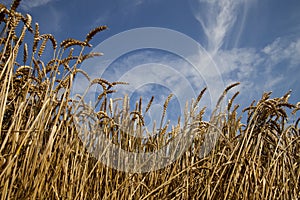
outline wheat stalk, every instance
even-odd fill
[[[85,43],[89,44],[90,40],[98,33],[102,31],[107,29],[107,26],[101,26],[97,27],[89,32],[86,37],[85,42]]]
[[[16,10],[19,5],[21,1],[22,0],[14,0],[12,4],[11,5],[10,11],[12,11],[12,12],[16,11]]]
[[[152,96],[146,107],[145,112],[146,114],[148,112],[153,102],[154,98],[154,96]]]
[[[49,40],[51,41],[53,49],[55,50],[57,47],[57,42],[55,38],[52,34],[44,34],[40,35],[40,38],[42,38],[46,40],[50,39]]]
[[[26,62],[28,57],[28,50],[27,43],[24,44],[23,56],[23,60],[24,66]]]
[[[40,40],[39,25],[38,23],[35,23],[35,26],[34,39],[32,50],[33,54],[36,52],[39,40]]]
[[[164,102],[162,115],[160,125],[160,131],[162,128],[163,122],[166,112],[168,105],[170,101],[173,96],[173,94],[169,94],[165,102]]]
[[[80,46],[82,47],[87,46],[91,46],[85,42],[71,38],[70,38],[68,39],[67,39],[61,42],[60,47],[64,48],[62,49],[67,49],[68,47],[75,46]]]

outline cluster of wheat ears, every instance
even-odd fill
[[[145,110],[142,109],[142,99],[137,103],[135,108],[130,110],[127,96],[122,101],[122,110],[118,110],[114,100],[108,98],[108,94],[113,93],[114,86],[123,82],[112,82],[99,78],[93,80],[78,66],[83,60],[103,54],[97,53],[84,54],[86,48],[91,46],[90,41],[98,33],[106,29],[106,26],[100,26],[88,33],[84,40],[66,39],[58,45],[52,34],[39,34],[39,24],[32,25],[32,17],[28,14],[24,15],[16,11],[21,0],[14,0],[9,8],[0,5],[0,24],[2,31],[0,41],[0,193],[1,199],[296,199],[300,197],[300,132],[298,127],[299,119],[295,118],[294,123],[287,123],[288,116],[294,117],[300,106],[288,103],[290,92],[279,98],[271,98],[269,93],[263,94],[261,99],[242,111],[249,115],[243,124],[237,112],[238,106],[233,103],[238,93],[232,96],[224,112],[216,114],[214,123],[202,119],[205,109],[197,108],[205,88],[191,104],[182,118],[183,123],[169,129],[168,124],[152,129],[155,134],[146,138],[132,137],[144,133],[144,115],[150,109],[152,100],[148,103]],[[75,99],[70,99],[70,92],[75,76],[79,73],[83,74],[90,81],[90,85],[99,84],[102,89],[98,98],[99,109],[95,114],[97,123],[101,125],[101,134],[123,149],[130,152],[154,152],[169,143],[189,125],[193,123],[193,137],[192,144],[178,159],[161,169],[137,173],[126,172],[107,167],[87,151],[83,142],[80,138],[75,121],[83,112],[73,113],[74,106],[83,99],[79,94]],[[205,135],[212,125],[220,134],[216,145],[206,157],[200,157],[198,153],[203,143]],[[53,51],[53,58],[47,61],[43,55],[46,48],[48,53]],[[164,104],[163,119],[171,97],[171,94]],[[222,99],[229,89],[238,84],[234,84],[225,89]],[[27,44],[24,39],[26,34],[29,39]],[[81,107],[88,106],[83,103]]]

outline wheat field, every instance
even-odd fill
[[[271,93],[264,93],[259,101],[255,101],[242,111],[248,116],[243,121],[237,110],[240,106],[234,102],[238,92],[231,97],[225,110],[214,115],[214,123],[203,119],[205,108],[199,108],[199,103],[205,92],[205,87],[191,104],[182,118],[183,123],[170,128],[166,125],[154,130],[156,137],[149,137],[145,140],[131,136],[144,133],[144,117],[151,107],[152,98],[149,102],[139,101],[135,108],[130,108],[127,96],[122,99],[122,112],[116,109],[113,101],[107,95],[114,92],[114,85],[128,83],[110,82],[101,78],[91,80],[87,73],[78,67],[83,61],[103,54],[101,53],[84,53],[91,45],[93,37],[105,30],[107,26],[100,26],[90,31],[82,41],[70,38],[58,43],[53,35],[39,33],[39,23],[33,23],[31,15],[17,12],[20,0],[14,0],[9,8],[0,4],[0,26],[2,30],[0,42],[0,199],[298,199],[300,195],[300,140],[299,117],[291,123],[287,120],[295,117],[300,108],[300,104],[289,104],[289,98],[292,93],[288,92],[281,97],[271,99]],[[90,81],[90,85],[100,84],[101,90],[98,100],[100,110],[95,114],[97,123],[101,125],[101,134],[126,151],[135,152],[152,152],[169,143],[190,125],[194,128],[192,144],[176,161],[161,169],[138,173],[120,171],[106,166],[93,156],[85,147],[84,142],[80,139],[76,122],[79,114],[74,114],[75,105],[83,99],[80,95],[75,99],[71,98],[70,93],[74,79],[79,72]],[[213,150],[203,158],[198,155],[205,135],[213,125],[220,135]],[[239,84],[238,83],[228,86],[220,97],[219,103],[230,89]],[[172,95],[164,103],[163,119]],[[43,56],[46,51],[53,55],[49,60]],[[147,105],[145,110],[142,109],[142,103]],[[125,132],[120,125],[128,127]],[[126,131],[134,132],[129,136]],[[82,107],[89,106],[83,103]]]

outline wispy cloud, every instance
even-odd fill
[[[45,5],[51,2],[52,1],[58,1],[56,0],[32,0],[28,1],[21,1],[21,2],[20,6],[25,10],[29,10],[33,8]]]
[[[300,39],[291,42],[286,40],[285,38],[277,38],[274,42],[266,46],[262,51],[263,52],[269,57],[269,65],[276,65],[282,61],[285,60],[289,60],[291,68],[300,64]]]
[[[21,0],[20,7],[20,8],[26,11],[28,11],[33,8],[46,5],[50,3],[50,2],[59,1],[61,0],[26,0],[22,1]],[[7,6],[10,6],[12,2],[12,0],[3,0],[2,3]]]
[[[248,104],[251,98],[258,98],[258,95],[265,91],[288,90],[297,82],[298,78],[295,74],[296,69],[299,67],[300,63],[299,54],[300,56],[300,39],[293,41],[288,41],[278,38],[275,41],[261,49],[249,48],[237,48],[229,50],[220,50],[215,54],[214,59],[222,74],[222,77],[226,85],[237,81],[241,82],[241,94],[246,104],[247,102]],[[280,91],[285,92],[287,91]]]
[[[237,42],[231,37],[231,33],[235,32],[238,37],[241,35],[243,27],[245,26],[246,12],[242,13],[256,0],[245,1],[247,0],[238,1],[232,0],[197,0],[199,9],[194,10],[195,17],[199,22],[203,29],[207,40],[205,45],[206,50],[210,53],[222,75],[225,84],[238,81],[241,81],[241,91],[244,100],[255,97],[265,91],[275,90],[279,88],[283,89],[289,87],[289,83],[296,82],[296,76],[291,75],[292,70],[295,70],[295,67],[300,65],[300,39],[293,40],[283,37],[275,39],[273,42],[260,49],[256,48],[240,48],[236,46]],[[235,48],[224,48],[224,44],[230,42],[235,44],[229,45]],[[289,75],[289,81],[283,81]]]
[[[241,14],[242,4],[249,4],[250,1],[241,0],[243,1],[229,0],[198,0],[199,6],[199,10],[196,10],[195,15],[196,18],[200,23],[202,27],[207,38],[207,44],[208,42],[207,49],[208,51],[213,54],[217,52],[222,46],[226,37],[230,32],[235,24],[237,17]],[[241,26],[244,24],[242,22]]]

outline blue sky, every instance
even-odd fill
[[[225,86],[238,80],[242,84],[237,88],[240,92],[237,102],[243,107],[249,105],[253,99],[258,100],[264,91],[273,91],[273,96],[281,96],[291,88],[293,92],[291,98],[292,103],[300,102],[300,86],[299,82],[300,58],[300,0],[174,0],[112,0],[108,1],[98,0],[72,0],[67,1],[59,0],[23,0],[18,11],[27,12],[33,16],[33,21],[40,23],[40,33],[52,33],[59,41],[71,37],[78,39],[84,39],[85,35],[93,28],[100,25],[106,25],[110,28],[96,36],[92,42],[94,48],[101,50],[101,43],[109,40],[117,34],[122,35],[123,32],[145,27],[153,27],[164,28],[172,34],[176,31],[197,42],[202,48],[200,54],[204,52],[209,55],[210,61],[204,59],[206,63],[211,61],[219,74],[215,75],[210,66],[206,66],[208,70],[200,73],[200,77],[195,76],[189,59],[191,58],[200,66],[205,65],[202,57],[194,52],[184,58],[161,49],[147,48],[124,53],[114,60],[108,61],[105,55],[111,53],[103,51],[104,56],[86,65],[103,65],[106,61],[111,64],[106,68],[106,78],[112,81],[121,77],[136,81],[131,90],[133,102],[142,94],[147,101],[154,94],[158,100],[155,104],[162,106],[159,101],[173,90],[177,91],[173,106],[174,108],[178,107],[178,99],[180,95],[190,97],[187,93],[188,89],[182,87],[181,79],[187,80],[194,93],[198,94],[208,81],[214,82],[221,77]],[[170,73],[164,69],[157,74],[148,75],[155,71],[158,65],[163,69],[173,68],[172,78],[163,75],[164,79],[170,81],[171,88],[163,83],[159,83],[162,88],[154,87],[158,80],[159,74]],[[208,88],[213,95],[204,97],[203,103],[212,104],[211,97],[215,97],[216,93],[223,89],[218,85],[214,86],[210,84]],[[147,76],[156,77],[151,84],[142,82]],[[126,40],[111,47],[117,48],[128,45]],[[130,90],[124,86],[118,89],[123,92]],[[175,71],[184,76],[175,75]],[[10,1],[3,1],[8,5]],[[183,48],[188,51],[188,46]],[[122,69],[117,70],[122,65]],[[92,70],[87,69],[92,74]],[[133,68],[137,66],[141,68]]]

